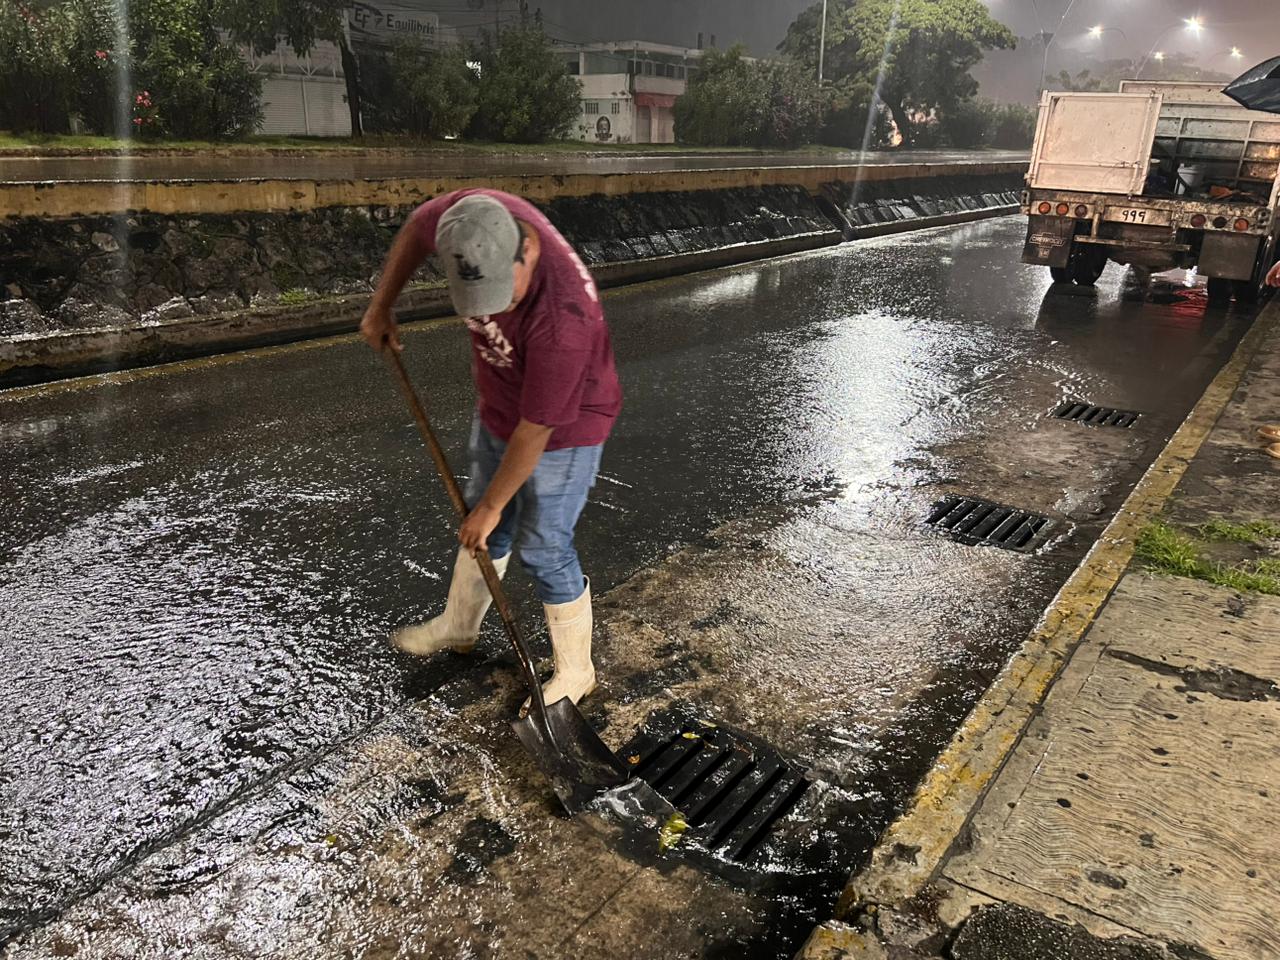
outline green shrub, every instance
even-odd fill
[[[128,110],[120,111],[121,100],[131,93],[122,86],[122,81],[132,74],[131,44],[120,36],[124,33],[120,19],[120,6],[111,0],[68,0],[63,6],[69,16],[68,44],[67,48],[70,107],[88,132],[105,135],[127,135],[127,131],[117,130],[122,116],[127,117]]]
[[[1034,139],[1037,120],[1037,113],[1035,109],[1021,104],[1004,104],[996,121],[992,142],[993,146],[1008,149],[1022,149],[1031,147]]]
[[[261,76],[253,73],[237,51],[221,40],[213,20],[213,7],[202,0],[132,0],[129,8],[131,33],[134,44],[135,84],[132,107],[139,107],[138,96],[145,96],[154,106],[135,111],[134,121],[140,133],[186,139],[224,139],[242,137],[254,132],[261,119]]]
[[[362,102],[368,130],[387,133],[408,133],[423,137],[438,138],[460,134],[467,127],[476,111],[478,95],[478,76],[468,64],[466,50],[454,47],[433,51],[417,40],[406,38],[397,41],[388,57],[369,57],[362,69]]]
[[[987,99],[981,98],[957,102],[943,113],[939,121],[940,133],[950,145],[965,149],[992,146],[1008,149],[1020,149],[1029,147],[1033,139],[1036,119],[1035,111],[1020,104],[1003,104]]]
[[[60,133],[68,129],[71,106],[71,89],[68,50],[71,27],[67,9],[58,7],[37,11],[15,0],[0,0],[0,126],[19,132]]]
[[[697,73],[675,105],[675,133],[678,140],[690,144],[716,146],[791,147],[817,140],[823,113],[823,95],[805,69],[790,61],[757,63],[746,60],[741,45],[725,51],[711,51],[703,57]]]
[[[952,146],[964,149],[976,148],[990,144],[993,138],[997,120],[998,106],[990,100],[974,99],[959,102],[945,111],[940,120],[943,132],[947,140]]]
[[[565,72],[564,65],[540,27],[529,22],[519,26],[506,28],[495,38],[487,35],[472,53],[479,66],[479,75],[476,110],[469,127],[470,134],[482,139],[510,142],[534,143],[566,136],[580,115],[580,82]]]

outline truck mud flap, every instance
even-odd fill
[[[1208,277],[1225,279],[1248,280],[1253,277],[1263,238],[1252,235],[1210,232],[1205,234],[1198,263],[1199,272]]]
[[[1030,216],[1027,236],[1022,258],[1025,263],[1064,268],[1068,265],[1076,223],[1072,219]]]

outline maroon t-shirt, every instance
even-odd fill
[[[527,294],[513,310],[489,317],[466,318],[473,346],[472,371],[478,394],[478,408],[484,426],[504,441],[508,440],[521,419],[554,429],[546,450],[603,444],[621,408],[622,397],[609,336],[596,286],[587,268],[561,234],[537,208],[523,199],[496,190],[468,189],[445,194],[421,205],[411,219],[434,253],[436,229],[441,215],[462,197],[479,193],[500,201],[518,219],[528,224],[540,235],[541,251]]]

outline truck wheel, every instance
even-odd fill
[[[1070,267],[1072,278],[1077,285],[1088,287],[1093,287],[1101,276],[1108,261],[1106,254],[1100,250],[1091,250],[1078,245],[1074,253]]]
[[[1069,267],[1049,267],[1052,278],[1055,283],[1070,283],[1072,278],[1072,272]]]
[[[1230,302],[1233,292],[1233,281],[1223,278],[1213,277],[1208,279],[1207,288],[1208,303],[1215,305],[1224,305]]]
[[[1252,280],[1237,280],[1232,282],[1235,300],[1241,304],[1252,305],[1260,301],[1260,284]]]

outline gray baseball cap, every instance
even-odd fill
[[[468,195],[452,205],[439,219],[436,234],[437,251],[447,276],[452,302],[460,317],[481,317],[506,312],[514,296],[514,262],[523,238],[515,218],[499,201],[485,194]]]

